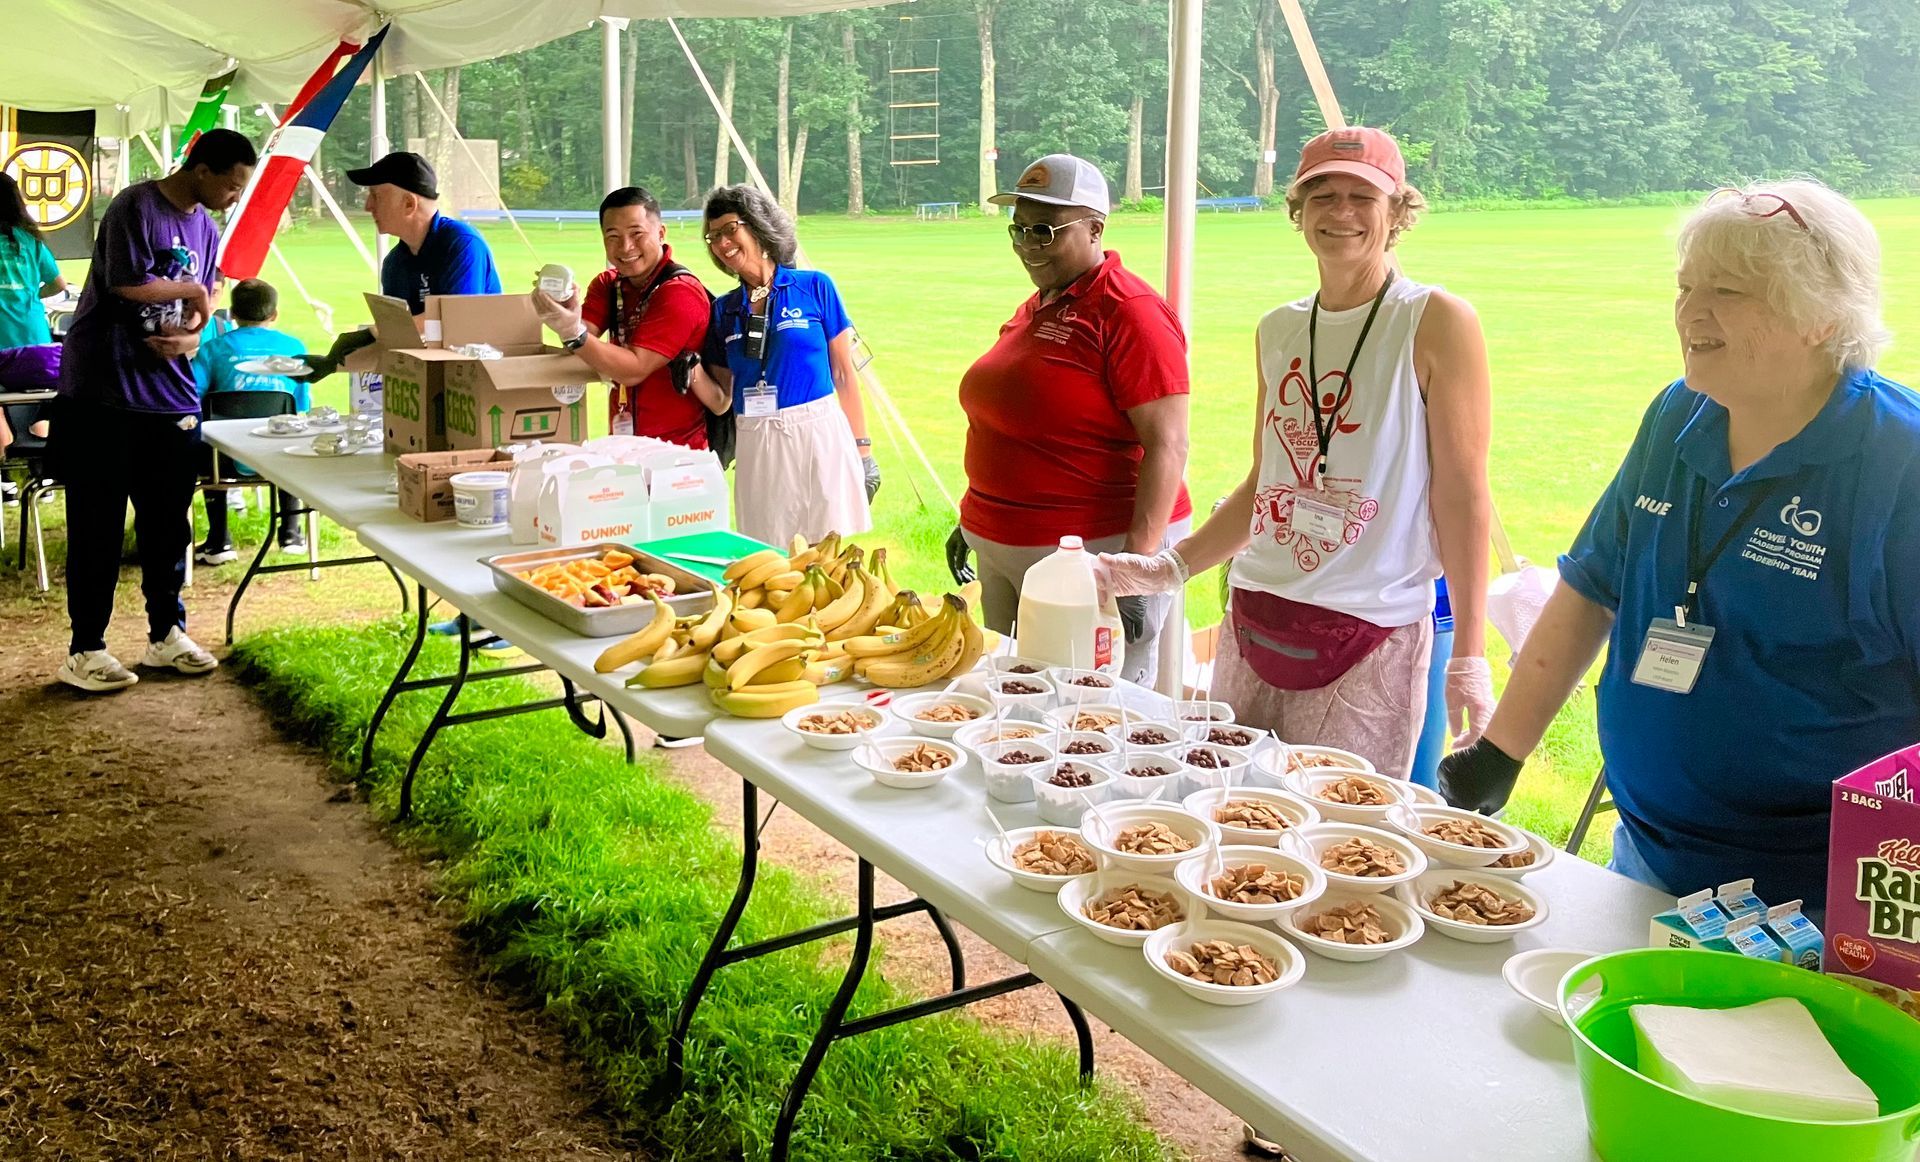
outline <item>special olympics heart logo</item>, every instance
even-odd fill
[[[1836,935],[1832,942],[1832,948],[1843,966],[1850,972],[1857,974],[1862,972],[1871,966],[1877,958],[1877,950],[1871,942],[1857,937],[1846,935]]]

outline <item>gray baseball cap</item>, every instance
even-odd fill
[[[1110,213],[1110,200],[1107,182],[1101,172],[1093,163],[1069,154],[1050,154],[1030,164],[1022,173],[1013,190],[996,194],[988,200],[994,205],[1012,205],[1022,199],[1054,205],[1083,207],[1103,215]]]

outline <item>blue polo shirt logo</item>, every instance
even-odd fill
[[[1778,521],[1785,531],[1777,531],[1764,526],[1756,527],[1749,536],[1740,556],[1744,559],[1804,580],[1818,580],[1828,547],[1812,540],[1820,531],[1824,519],[1819,511],[1803,506],[1801,495],[1795,495],[1779,510]]]

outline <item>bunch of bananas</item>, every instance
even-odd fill
[[[648,663],[627,685],[664,689],[703,681],[715,706],[738,717],[771,718],[819,700],[818,688],[857,674],[880,686],[910,688],[970,670],[992,643],[971,615],[968,597],[949,593],[931,611],[917,594],[893,585],[883,548],[867,553],[833,533],[815,545],[797,538],[789,553],[768,549],[734,562],[725,572],[711,612],[680,619],[658,598],[653,621],[630,637],[608,648],[596,662],[596,671],[609,673],[636,662]]]

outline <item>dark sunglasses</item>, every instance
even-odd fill
[[[1093,214],[1056,225],[1043,223],[1026,226],[1010,223],[1007,228],[1009,236],[1015,245],[1024,245],[1029,238],[1040,247],[1050,246],[1062,232],[1071,226],[1084,222],[1094,220]]]

